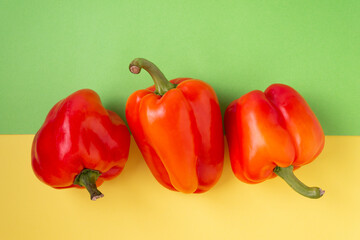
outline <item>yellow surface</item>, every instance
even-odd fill
[[[0,135],[0,158],[2,171],[0,209],[1,213],[0,232],[1,239],[126,239],[302,239],[360,239],[360,137],[327,137],[324,151],[314,162],[296,171],[296,175],[306,184],[319,186],[326,190],[324,197],[317,200],[307,199],[294,192],[279,178],[273,179],[257,185],[248,185],[237,180],[231,172],[228,155],[226,150],[224,172],[218,184],[208,192],[200,195],[190,195],[169,191],[157,183],[146,166],[137,147],[132,139],[129,160],[122,174],[114,180],[106,182],[99,188],[106,196],[95,202],[89,200],[88,194],[85,190],[77,189],[55,190],[40,182],[31,171],[30,154],[32,135]]]

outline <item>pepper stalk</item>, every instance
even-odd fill
[[[278,167],[280,166],[275,167],[273,171],[279,176],[286,181],[287,184],[294,190],[300,194],[306,197],[314,199],[320,198],[326,192],[320,188],[316,187],[309,187],[303,183],[294,175],[293,170],[294,167],[291,165],[288,167]]]
[[[151,76],[154,82],[155,86],[155,93],[161,95],[161,96],[171,89],[176,88],[176,85],[168,81],[167,79],[157,66],[151,62],[143,58],[136,58],[130,63],[129,68],[130,71],[135,74],[139,74],[142,68],[146,70]]]
[[[83,187],[85,187],[88,191],[90,195],[91,200],[95,201],[96,200],[105,196],[97,189],[96,182],[98,178],[101,174],[99,171],[95,170],[88,169],[84,169],[79,173],[81,174],[77,175],[74,181],[74,184]]]

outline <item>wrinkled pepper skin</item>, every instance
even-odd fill
[[[85,169],[93,170],[100,175],[95,178],[96,186],[100,186],[104,180],[109,180],[119,175],[123,169],[128,157],[130,142],[130,134],[126,126],[120,117],[113,112],[104,108],[97,93],[89,89],[84,89],[76,92],[64,99],[60,101],[51,109],[46,118],[44,123],[34,138],[32,148],[32,165],[34,173],[41,181],[54,188],[59,188],[80,187],[73,182],[77,176]],[[99,196],[92,196],[92,200],[96,200]]]
[[[162,95],[157,94],[154,86],[134,92],[129,98],[126,105],[126,117],[129,127],[138,146],[150,170],[159,183],[168,189],[185,193],[200,193],[209,190],[218,180],[222,173],[224,153],[224,138],[221,113],[217,97],[212,87],[203,81],[187,78],[180,78],[169,81],[176,86]]]
[[[273,84],[267,88],[264,93],[258,90],[247,93],[240,98],[234,101],[227,107],[224,118],[226,135],[229,147],[229,151],[232,169],[237,178],[246,183],[259,183],[276,176],[276,167],[285,168],[291,166],[296,169],[313,161],[321,152],[324,146],[325,138],[322,128],[317,118],[304,99],[299,93],[289,86],[281,84]]]

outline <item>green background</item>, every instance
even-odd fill
[[[263,90],[272,83],[284,83],[292,86],[304,96],[318,117],[327,135],[360,135],[360,113],[359,109],[360,75],[360,1],[243,1],[239,0],[205,1],[52,1],[8,1],[0,0],[0,134],[32,134],[38,130],[51,107],[61,99],[80,88],[90,88],[97,91],[106,107],[115,111],[123,118],[127,97],[136,90],[153,84],[148,74],[132,75],[128,70],[128,65],[134,57],[143,57],[155,62],[168,78],[189,77],[201,79],[211,84],[217,93],[223,112],[231,101],[254,89]]]

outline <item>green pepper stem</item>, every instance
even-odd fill
[[[98,178],[101,174],[99,171],[88,169],[83,169],[79,175],[77,175],[74,181],[74,184],[78,185],[87,189],[90,194],[90,196],[91,200],[95,201],[96,200],[103,197],[104,195],[97,189],[96,182]]]
[[[325,191],[317,187],[309,187],[304,184],[294,175],[293,171],[293,167],[291,164],[291,166],[283,168],[278,166],[274,168],[274,172],[283,179],[287,182],[287,184],[300,194],[306,197],[316,199],[322,197],[325,192]]]
[[[169,90],[176,87],[176,85],[168,81],[164,75],[156,65],[149,61],[143,58],[135,58],[130,64],[129,69],[132,73],[137,74],[139,74],[142,68],[146,70],[151,76],[154,82],[155,86],[155,93],[160,94],[158,95],[163,95]]]

